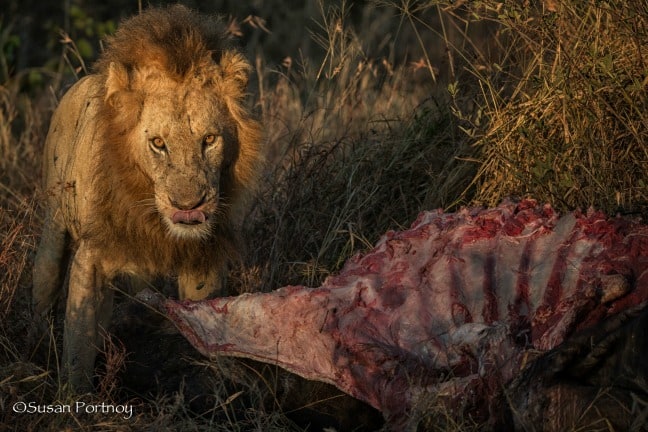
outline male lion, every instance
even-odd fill
[[[223,46],[224,34],[219,23],[179,5],[165,9],[151,9],[124,22],[112,38],[95,66],[96,72],[78,81],[63,98],[52,119],[44,150],[44,187],[49,196],[44,231],[35,261],[33,295],[36,311],[44,312],[50,308],[65,274],[67,244],[72,246],[64,336],[64,363],[69,383],[77,390],[90,389],[100,329],[108,325],[112,311],[113,292],[108,285],[113,278],[124,273],[148,280],[161,276],[177,278],[180,298],[198,300],[213,295],[221,289],[228,261],[237,251],[236,228],[241,222],[243,202],[255,183],[260,163],[260,126],[242,105],[250,66],[239,52]]]

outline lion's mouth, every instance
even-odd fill
[[[198,225],[204,223],[206,219],[205,213],[199,210],[177,210],[172,216],[172,222],[175,224],[194,225]]]

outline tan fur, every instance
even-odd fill
[[[167,9],[152,9],[123,23],[96,64],[96,72],[75,84],[65,95],[53,117],[45,146],[44,167],[44,187],[49,196],[46,221],[34,268],[33,300],[38,311],[48,310],[61,286],[66,267],[65,258],[69,242],[72,247],[64,341],[64,360],[70,382],[77,390],[90,387],[100,328],[108,325],[112,309],[112,292],[108,286],[111,280],[122,273],[148,280],[162,275],[178,279],[180,298],[197,300],[216,294],[221,289],[228,261],[238,253],[237,226],[241,225],[244,202],[256,183],[260,162],[260,127],[243,104],[249,65],[240,53],[223,45],[222,27],[215,21],[178,5]],[[153,143],[163,143],[161,150]]]

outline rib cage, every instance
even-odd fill
[[[328,278],[320,288],[286,287],[270,293],[245,294],[237,297],[182,303],[148,294],[148,301],[164,309],[191,343],[205,356],[226,355],[245,357],[276,364],[304,377],[327,382],[381,410],[391,424],[399,424],[426,394],[442,395],[453,406],[462,406],[474,415],[496,423],[502,390],[537,355],[557,347],[573,334],[596,326],[608,317],[645,303],[648,299],[648,227],[626,218],[607,218],[599,212],[576,212],[560,217],[549,205],[541,206],[531,199],[517,203],[506,202],[493,209],[466,208],[456,213],[423,212],[408,230],[384,234],[373,250],[350,260],[339,274]]]

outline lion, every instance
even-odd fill
[[[91,390],[95,358],[102,331],[108,326],[112,312],[113,292],[111,281],[124,275],[146,282],[161,277],[177,279],[179,299],[201,300],[219,294],[223,287],[228,265],[238,252],[239,241],[236,234],[243,221],[245,205],[255,187],[263,158],[261,152],[261,126],[244,103],[250,65],[241,53],[228,45],[220,21],[179,6],[166,8],[153,8],[123,22],[94,66],[94,72],[79,81],[67,91],[53,115],[44,150],[43,177],[47,198],[45,223],[33,270],[33,298],[36,312],[45,313],[51,308],[67,274],[68,286],[64,331],[64,366],[67,380],[74,390]]]

